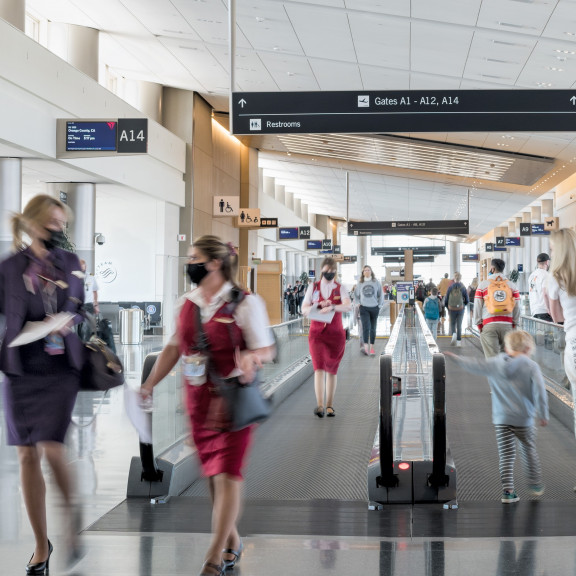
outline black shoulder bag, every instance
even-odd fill
[[[224,378],[209,369],[209,380],[214,384],[216,394],[224,400],[225,408],[227,415],[227,424],[225,431],[237,431],[256,423],[262,422],[268,418],[271,412],[271,402],[263,396],[260,389],[260,380],[257,372],[253,381],[249,383],[241,383],[238,377]],[[197,318],[198,342],[202,342],[203,350],[208,356],[210,351],[205,333],[202,324],[200,314],[198,309]],[[239,291],[233,291],[233,300],[227,305],[227,310],[231,315],[244,297],[244,293]],[[234,337],[231,325],[227,324],[231,345],[233,351],[239,344]]]

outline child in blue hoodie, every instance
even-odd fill
[[[503,490],[502,503],[512,503],[520,500],[515,491],[513,474],[517,439],[532,494],[540,496],[544,493],[540,461],[536,449],[536,438],[535,419],[538,417],[540,426],[546,426],[549,418],[547,395],[540,367],[530,357],[534,348],[534,341],[531,335],[524,331],[518,330],[507,333],[504,340],[506,352],[486,359],[461,358],[449,352],[445,354],[451,357],[468,372],[486,375],[492,392],[492,420],[495,427],[499,456],[499,468]]]

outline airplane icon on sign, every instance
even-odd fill
[[[358,96],[358,101],[357,106],[360,107],[369,107],[370,105],[369,100],[369,96],[367,95],[360,95],[362,96]]]

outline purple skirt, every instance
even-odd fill
[[[3,391],[8,445],[30,446],[43,441],[50,441],[63,443],[71,420],[71,416],[79,388],[79,372],[70,369],[64,373],[44,375],[36,375],[26,374],[22,376],[9,378],[5,376]]]

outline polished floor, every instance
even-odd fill
[[[515,575],[576,574],[576,498],[571,489],[576,477],[566,477],[559,480],[554,500],[531,501],[524,497],[517,505],[500,505],[492,485],[483,501],[463,500],[458,510],[445,510],[439,505],[385,508],[382,512],[368,512],[361,501],[248,500],[242,526],[246,550],[240,565],[228,574],[245,576],[322,574],[338,576],[363,575]],[[166,504],[152,504],[143,500],[125,502],[126,481],[130,458],[138,454],[138,438],[124,412],[122,390],[115,390],[101,405],[99,397],[82,396],[77,407],[69,441],[70,460],[76,471],[84,515],[83,534],[88,553],[72,573],[81,576],[140,576],[197,575],[209,537],[209,504],[205,498],[174,498]],[[0,444],[0,576],[21,575],[33,549],[33,540],[21,499],[14,448]],[[55,546],[51,575],[63,574],[63,533],[58,494],[48,473],[48,491],[50,536]],[[146,338],[142,346],[118,347],[127,369],[128,386],[139,385],[139,369],[146,353],[161,346],[159,339]],[[553,434],[562,435],[563,475],[570,476],[576,462],[576,442],[571,443],[572,434],[555,423],[539,437],[553,444]],[[341,383],[352,373],[372,373],[376,360],[359,355],[357,338],[348,343]],[[490,426],[478,430],[476,440],[467,440],[471,452],[480,455],[494,440],[486,431]],[[337,426],[347,411],[342,404],[337,418],[316,423]],[[461,352],[465,354],[478,353],[470,341],[465,341]],[[486,403],[486,390],[472,399],[473,403]],[[327,482],[338,482],[338,477],[327,467]],[[323,442],[337,441],[338,435],[325,435],[322,430]],[[547,466],[554,466],[555,454],[546,454]],[[381,353],[386,341],[379,338],[376,351]],[[286,411],[297,404],[288,398]],[[308,442],[318,442],[318,432]],[[310,395],[309,389],[294,393]],[[491,465],[495,455],[489,449]]]

